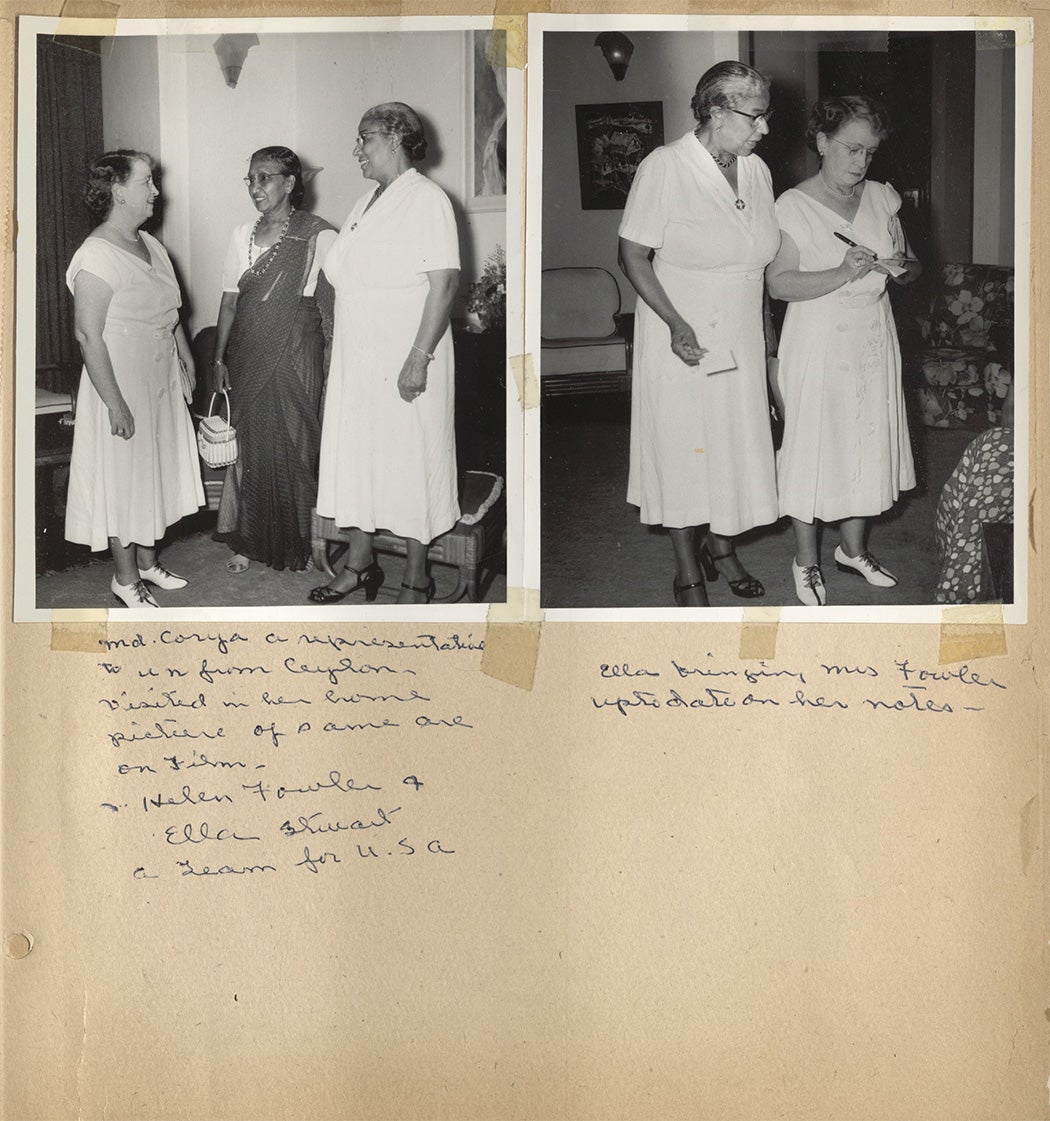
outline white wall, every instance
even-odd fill
[[[362,111],[379,102],[399,99],[412,105],[424,118],[432,151],[419,168],[448,191],[460,221],[463,288],[477,276],[488,252],[506,241],[505,212],[464,213],[464,146],[466,134],[466,32],[438,32],[259,35],[260,43],[249,50],[236,89],[227,88],[212,46],[215,36],[173,36],[146,40],[129,50],[122,39],[103,65],[104,88],[113,92],[104,104],[107,146],[119,127],[121,143],[152,151],[161,162],[164,203],[162,237],[181,275],[191,332],[215,321],[220,294],[222,262],[231,228],[256,214],[242,182],[252,150],[279,143],[295,149],[305,165],[322,168],[312,183],[314,212],[340,227],[356,198],[375,187],[363,178],[351,151]],[[152,75],[146,63],[151,45],[155,60]]]
[[[576,105],[658,100],[663,102],[665,142],[672,141],[695,127],[690,104],[698,78],[716,61],[740,58],[738,32],[684,32],[676,34],[631,31],[628,35],[635,47],[624,81],[616,82],[599,48],[594,46],[595,33],[549,33],[544,36],[543,149],[543,218],[542,259],[544,268],[587,265],[605,267],[618,279],[625,311],[634,308],[636,294],[617,267],[617,236],[622,210],[583,210],[581,206],[575,111]]]

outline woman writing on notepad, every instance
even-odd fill
[[[642,523],[668,527],[676,561],[673,594],[679,606],[706,606],[705,575],[713,581],[721,572],[735,595],[751,599],[765,594],[762,584],[744,569],[734,550],[734,537],[750,528],[775,521],[778,517],[773,452],[768,412],[763,314],[763,271],[778,249],[779,239],[769,171],[753,149],[769,130],[769,86],[761,74],[738,61],[718,62],[700,78],[692,102],[697,128],[651,154],[639,165],[620,228],[620,264],[639,295],[636,322],[628,502],[640,506]]]
[[[898,216],[902,199],[890,185],[866,180],[869,164],[890,129],[885,110],[876,101],[856,95],[821,100],[811,117],[806,139],[822,160],[818,173],[781,195],[776,204],[782,235],[781,248],[766,272],[771,297],[789,301],[779,352],[779,386],[784,402],[785,432],[777,468],[781,511],[793,519],[796,551],[792,566],[797,596],[804,605],[824,605],[827,595],[819,560],[817,521],[839,521],[841,540],[834,553],[839,570],[862,576],[872,586],[893,587],[898,581],[866,548],[867,520],[891,507],[901,492],[916,485],[902,391],[900,354],[892,312],[885,290],[888,276],[903,284],[917,277],[921,268],[909,251]]]

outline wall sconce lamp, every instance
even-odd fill
[[[223,34],[217,38],[213,45],[227,85],[231,88],[235,88],[249,49],[259,44],[258,36],[254,34]]]
[[[600,47],[616,81],[622,81],[625,76],[634,48],[630,39],[622,33],[616,32],[602,32],[596,37],[594,45]]]

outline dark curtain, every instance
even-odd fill
[[[69,375],[79,370],[81,360],[73,332],[73,305],[65,283],[65,271],[73,253],[95,225],[82,198],[86,167],[103,149],[101,71],[97,40],[82,40],[79,47],[42,35],[38,36],[37,65],[37,383],[53,390],[70,389]]]

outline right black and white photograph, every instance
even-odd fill
[[[549,609],[813,608],[812,617],[921,619],[943,604],[1025,604],[1025,506],[1027,443],[1030,48],[1018,51],[1010,21],[978,31],[972,22],[850,23],[778,30],[713,21],[711,30],[664,30],[633,16],[566,31],[551,17],[542,20],[541,104],[530,100],[530,182],[542,190],[540,245],[530,244],[529,292],[540,337],[539,505],[542,602]]]

